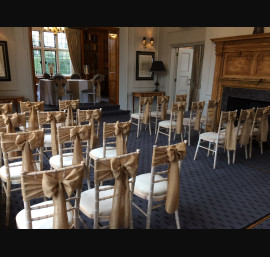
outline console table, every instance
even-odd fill
[[[142,97],[161,96],[165,95],[165,92],[134,92],[132,93],[133,99],[133,114],[134,112],[134,101],[135,97]]]
[[[4,97],[0,97],[0,103],[8,103],[13,102],[13,103],[15,107],[16,112],[18,112],[19,103],[20,101],[24,101],[24,96],[2,96]]]

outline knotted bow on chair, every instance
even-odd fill
[[[2,115],[8,113],[9,108],[8,105],[9,104],[5,104],[1,106],[0,107],[0,115]]]
[[[18,127],[19,125],[19,117],[17,113],[15,113],[10,116],[9,116],[6,114],[3,115],[4,125],[5,123],[6,129],[6,133],[15,133],[15,127]],[[18,153],[16,152],[12,152],[8,153],[9,158],[18,156]]]
[[[89,127],[93,125],[88,125],[90,126],[79,127],[75,127],[70,130],[70,137],[73,142],[74,140],[74,148],[72,161],[72,165],[78,164],[82,162],[83,160],[82,144],[81,141],[89,139],[90,135],[89,134],[90,129],[92,129]]]
[[[80,188],[82,186],[83,172],[83,166],[79,168],[73,169],[64,177],[60,173],[55,175],[53,174],[43,173],[43,175],[31,176],[27,176],[22,173],[22,187],[24,188],[23,193],[23,200],[26,201],[31,199],[35,197],[43,196],[44,195],[49,198],[53,199],[54,210],[53,219],[53,229],[69,229],[67,214],[65,192],[70,197],[76,188]]]
[[[267,142],[268,128],[269,127],[268,122],[268,117],[270,113],[270,106],[263,108],[263,112],[261,122],[259,129],[259,136],[260,142]]]
[[[29,137],[26,135],[17,135],[15,142],[16,146],[22,151],[22,172],[26,172],[38,170],[37,169],[32,153],[32,149],[33,150],[38,147],[39,147],[37,135],[36,133],[31,133]]]
[[[183,114],[185,110],[186,106],[186,102],[178,102],[174,104],[173,105],[172,110],[173,112],[177,112],[176,127],[176,134],[180,134],[182,133],[183,125],[183,120],[184,116]]]
[[[167,104],[169,100],[169,96],[162,96],[160,101],[162,105],[161,108],[161,120],[166,120],[167,112]]]
[[[234,123],[237,117],[237,114],[238,113],[229,111],[228,116],[226,128],[225,135],[225,149],[228,150],[236,150],[236,143],[237,137],[234,128],[235,127]]]
[[[76,110],[75,109],[77,108],[77,104],[76,102],[71,100],[72,101],[65,101],[64,104],[64,108],[67,109],[67,114],[66,121],[65,125],[68,126],[74,126],[74,118],[72,109]]]
[[[57,132],[56,123],[64,122],[65,118],[65,115],[62,115],[62,113],[54,113],[48,112],[47,115],[46,122],[50,122],[51,126],[51,142],[52,156],[57,155],[58,155],[58,149]]]
[[[95,184],[107,178],[115,177],[114,193],[112,203],[112,210],[110,218],[110,229],[117,229],[120,227],[127,228],[129,227],[130,213],[130,196],[129,181],[129,177],[135,177],[137,172],[138,166],[139,153],[136,153],[127,155],[123,158],[114,158],[108,159],[106,163],[102,161],[96,163],[95,176]]]
[[[211,120],[211,122],[210,129],[207,131],[216,132],[218,129],[217,112],[218,104],[219,106],[219,102],[220,101],[216,100],[211,103],[211,107],[213,108],[213,116]],[[207,127],[207,124],[206,125]]]
[[[200,130],[200,122],[203,106],[204,108],[204,103],[202,102],[197,102],[196,105],[196,115],[195,119],[194,130]]]
[[[254,117],[255,114],[253,109],[248,109],[250,110],[246,110],[246,115],[245,120],[243,126],[241,130],[241,133],[239,138],[239,142],[240,144],[245,146],[246,145],[249,143],[249,140],[252,127],[252,121]]]
[[[26,108],[29,109],[28,127],[28,131],[31,131],[39,129],[37,113],[37,110],[43,110],[42,105],[43,107],[43,103],[39,102],[35,103],[32,103],[28,101],[26,104]]]
[[[151,105],[153,101],[153,97],[145,97],[143,101],[143,103],[145,106],[145,108],[142,121],[143,124],[147,124],[149,122],[149,118],[150,114],[149,113],[150,109],[150,105]]]
[[[86,120],[88,120],[90,125],[91,124],[92,124],[91,129],[90,145],[90,149],[93,149],[99,147],[99,141],[95,131],[94,120],[99,121],[101,118],[101,110],[97,109],[93,110],[87,110],[86,113]]]
[[[179,209],[179,189],[180,191],[179,172],[178,161],[184,159],[186,155],[186,144],[184,143],[180,143],[175,146],[168,146],[167,151],[167,153],[170,164],[168,171],[168,184],[166,200],[165,207],[167,213],[171,214],[175,212],[175,211]]]
[[[63,79],[54,79],[54,82],[57,86],[58,87],[57,92],[58,99],[62,99],[65,95],[65,90],[63,86],[63,84],[66,84],[67,82],[67,80],[62,78]]]
[[[130,128],[131,123],[129,122],[124,122],[120,123],[118,120],[115,125],[115,130],[114,132],[116,136],[116,140],[117,154],[119,156],[127,153],[126,145],[124,142],[124,136],[126,136],[129,134]]]

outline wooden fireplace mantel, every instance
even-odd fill
[[[232,87],[265,90],[270,90],[270,33],[261,33],[259,34],[217,38],[212,39],[210,40],[216,44],[216,59],[212,93],[212,100],[222,99],[223,87]]]

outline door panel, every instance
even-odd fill
[[[193,49],[189,48],[179,48],[178,61],[177,67],[176,86],[175,94],[187,94],[187,100],[188,102],[190,91],[190,83],[192,67],[193,55]],[[188,106],[189,102],[188,104],[187,102],[187,108]]]
[[[109,95],[109,102],[115,104],[119,104],[119,85],[118,70],[119,62],[118,57],[119,59],[118,48],[118,34],[116,38],[115,37],[111,37],[109,32],[108,39],[108,75]]]

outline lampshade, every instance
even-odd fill
[[[153,61],[152,66],[150,70],[152,72],[162,71],[166,71],[164,65],[162,61]]]

